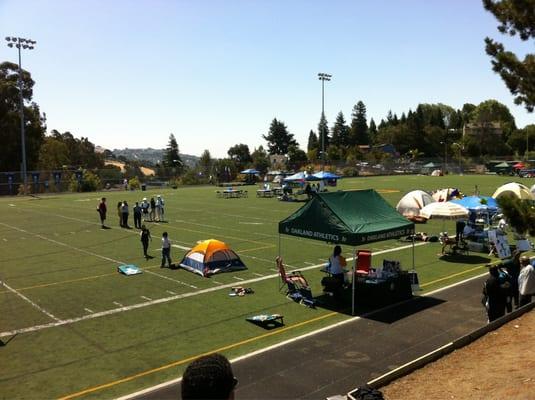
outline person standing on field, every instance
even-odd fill
[[[102,229],[105,229],[105,227],[104,223],[106,219],[107,208],[106,205],[106,199],[107,198],[103,197],[100,202],[97,209],[98,212],[100,217],[101,225]]]
[[[152,239],[150,233],[150,231],[146,228],[145,224],[141,226],[141,231],[140,236],[143,248],[144,255],[147,260],[152,257],[149,256],[147,252],[149,243]]]
[[[142,210],[138,202],[135,202],[135,206],[133,208],[134,222],[135,228],[141,229],[142,226],[141,221]]]
[[[169,268],[171,268],[171,264],[170,251],[171,244],[167,232],[163,232],[162,237],[162,255],[161,268],[164,268],[166,260],[167,260]]]

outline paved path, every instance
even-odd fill
[[[486,323],[486,316],[480,302],[482,285],[485,278],[481,277],[442,291],[428,297],[420,297],[318,334],[234,363],[233,369],[239,381],[235,399],[322,399],[337,394],[344,394],[374,378],[427,353],[453,340],[470,332]],[[136,399],[180,399],[178,383],[138,397]]]

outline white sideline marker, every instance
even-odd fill
[[[233,276],[233,278],[240,281],[244,281],[245,279],[235,276]]]
[[[91,314],[94,312],[92,310],[88,308],[84,308],[84,310]]]
[[[118,302],[115,301],[112,303],[120,307],[124,307],[123,304],[122,304]]]
[[[170,290],[167,290],[166,292],[172,295],[176,295],[176,293]]]
[[[192,247],[187,247],[175,244],[172,244],[172,247],[178,248],[184,250],[190,250],[191,248]]]
[[[141,298],[147,300],[148,301],[152,301],[152,299],[148,297],[144,296],[140,296]]]
[[[218,281],[212,280],[211,281],[211,282],[218,285],[222,285],[223,283]]]
[[[257,273],[254,272],[253,275],[257,276],[262,277],[265,275]]]
[[[7,204],[11,207],[15,207],[15,204],[9,203],[11,204]]]

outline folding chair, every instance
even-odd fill
[[[357,250],[357,256],[356,275],[368,275],[371,265],[371,260],[372,254],[370,250]]]
[[[281,284],[279,287],[279,291],[286,286],[287,290],[286,295],[295,301],[301,302],[308,306],[314,306],[314,301],[310,287],[305,277],[301,273],[300,271],[294,271],[286,273],[283,262],[281,257],[277,257],[276,262],[280,277],[281,277]]]

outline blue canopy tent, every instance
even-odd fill
[[[307,174],[304,172],[299,172],[295,174],[284,178],[285,183],[286,182],[296,182],[313,181],[318,181],[322,179],[317,177],[313,175]]]
[[[467,196],[461,199],[450,200],[452,202],[458,204],[468,209],[470,213],[469,220],[473,223],[477,218],[484,217],[486,225],[490,225],[490,221],[492,216],[498,213],[500,209],[496,200],[489,196]]]

